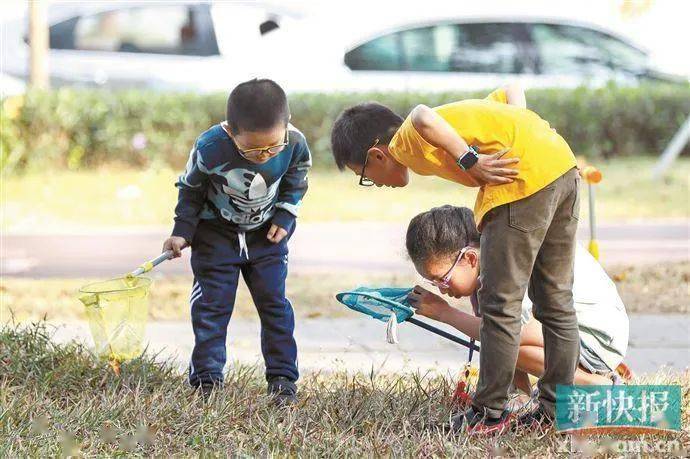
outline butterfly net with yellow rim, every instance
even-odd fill
[[[86,285],[79,290],[79,298],[85,305],[87,318],[95,346],[96,355],[109,360],[125,361],[132,359],[142,354],[146,322],[148,313],[148,296],[150,287],[152,283],[151,279],[144,277],[124,277],[101,282],[97,282]]]

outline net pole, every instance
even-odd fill
[[[480,347],[475,344],[456,336],[451,334],[431,325],[411,317],[406,320],[406,321],[411,323],[456,343],[478,352],[480,351]]]

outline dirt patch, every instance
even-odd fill
[[[606,269],[614,281],[629,313],[688,313],[689,303],[690,262],[641,266],[620,266]],[[0,322],[4,323],[14,316],[17,321],[44,319],[60,321],[85,318],[83,306],[77,298],[77,289],[89,281],[82,279],[48,279],[36,280],[5,277],[0,284]],[[389,274],[366,275],[357,273],[342,273],[334,274],[322,273],[310,275],[291,275],[287,284],[288,295],[298,318],[337,317],[352,317],[356,314],[338,303],[333,294],[361,285],[382,286],[412,286],[416,282],[414,277]],[[149,316],[151,320],[187,320],[189,316],[189,295],[191,287],[191,279],[181,277],[157,278],[150,295]],[[233,317],[256,317],[256,311],[246,287],[242,284],[238,290],[237,299]],[[469,312],[469,301],[464,300],[451,302]]]
[[[615,282],[619,293],[629,313],[688,313],[690,306],[690,261],[676,263],[663,263],[641,266],[620,266],[607,269],[608,273]]]

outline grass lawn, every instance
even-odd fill
[[[321,373],[304,375],[300,381],[300,400],[297,406],[283,410],[274,409],[265,393],[265,384],[258,368],[236,366],[228,375],[225,386],[205,404],[185,386],[184,377],[171,365],[154,362],[147,356],[122,365],[117,370],[93,358],[78,344],[52,345],[44,327],[36,326],[22,329],[4,327],[0,334],[0,457],[137,456],[160,457],[218,456],[395,457],[483,457],[568,456],[570,437],[556,433],[521,429],[496,438],[474,437],[449,432],[444,427],[455,410],[450,401],[455,381],[448,377],[411,374],[385,376],[374,374]],[[649,375],[633,383],[679,384],[684,393],[681,410],[683,430],[669,437],[679,448],[690,449],[690,373]],[[613,446],[602,446],[597,455],[609,457],[621,455]],[[655,443],[660,437],[635,435],[627,438]],[[588,447],[601,446],[607,437],[590,437]]]
[[[79,287],[94,280],[72,279],[46,279],[36,280],[6,277],[0,280],[0,324],[5,323],[12,316],[18,321],[45,319],[58,322],[85,319],[83,306],[76,298]],[[688,313],[687,288],[690,277],[690,262],[682,262],[666,265],[615,267],[608,269],[609,273],[614,279],[628,312],[655,313]],[[362,275],[357,273],[345,273],[329,274],[320,274],[316,284],[313,276],[291,274],[288,280],[288,296],[292,302],[298,319],[322,317],[353,317],[357,315],[338,303],[333,296],[336,292],[350,289],[362,283]],[[150,296],[149,314],[150,320],[189,320],[189,308],[188,301],[191,285],[190,279],[175,277],[157,279]],[[257,318],[256,312],[246,287],[242,283],[237,296],[233,318]],[[415,281],[414,277],[369,273],[366,279],[367,285],[412,286]],[[467,301],[463,299],[457,306],[469,309]]]
[[[36,231],[70,231],[95,228],[114,229],[121,227],[170,225],[177,196],[173,184],[179,171],[161,169],[144,171],[110,170],[76,172],[58,171],[7,177],[2,178],[2,213],[0,223],[5,231],[31,232]],[[357,186],[354,175],[333,171],[313,171],[310,175],[310,189],[303,204],[301,220],[306,222],[366,220],[406,222],[417,213],[433,206],[450,203],[472,207],[477,190],[434,178],[413,176],[410,185],[403,189],[366,189]],[[605,178],[597,188],[597,212],[599,219],[676,218],[690,216],[688,200],[690,169],[690,158],[677,160],[668,178],[654,182],[649,175],[656,158],[622,158],[599,164]],[[583,199],[582,213],[585,217],[588,211]]]

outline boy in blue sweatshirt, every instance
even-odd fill
[[[311,164],[311,156],[305,137],[289,123],[290,114],[286,94],[278,84],[268,79],[254,79],[238,85],[228,97],[226,121],[212,127],[198,137],[191,151],[186,168],[176,184],[179,194],[172,234],[164,243],[163,250],[173,250],[173,257],[179,257],[184,246],[191,245],[191,263],[194,279],[190,300],[195,343],[189,369],[189,382],[206,396],[223,382],[223,369],[226,362],[226,335],[241,272],[250,291],[261,320],[261,346],[266,368],[268,391],[279,405],[296,402],[297,348],[293,335],[294,317],[291,303],[285,296],[288,256],[288,241],[294,230],[298,208],[307,190],[307,174]]]

